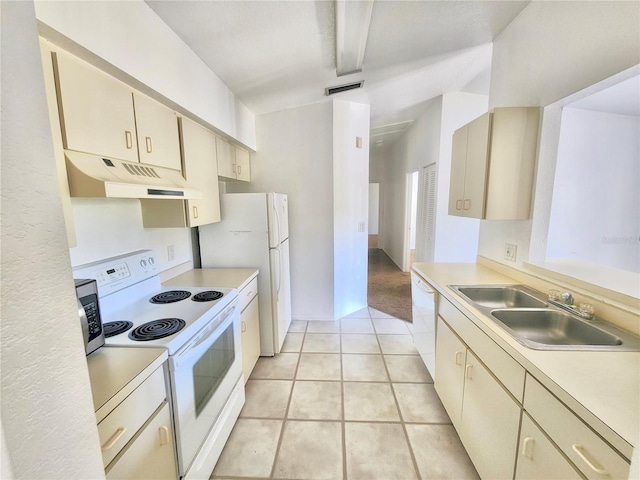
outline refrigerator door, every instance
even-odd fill
[[[279,353],[282,347],[283,343],[291,322],[290,274],[289,261],[289,241],[285,240],[278,248],[270,249],[271,269],[271,286],[273,317],[273,343],[274,353]]]
[[[289,237],[288,220],[288,203],[287,194],[269,193],[267,197],[269,224],[269,245],[271,249],[276,247]]]

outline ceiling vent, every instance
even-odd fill
[[[363,87],[364,80],[357,82],[338,86],[330,87],[325,88],[325,95],[327,96],[338,93],[355,89]]]

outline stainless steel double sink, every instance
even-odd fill
[[[549,303],[544,294],[524,285],[451,285],[451,287],[524,346],[534,349],[543,350],[624,351],[640,351],[640,338],[608,323],[597,317],[587,320],[560,309]]]

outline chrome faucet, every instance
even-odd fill
[[[557,290],[550,290],[548,297],[549,302],[582,318],[587,319],[593,319],[594,315],[594,309],[592,304],[583,303],[578,306],[574,306],[574,299],[570,291],[561,292]]]
[[[567,291],[568,292],[564,292],[561,294],[561,298],[564,304],[567,305],[572,305],[574,304],[574,300],[572,295],[571,293]]]

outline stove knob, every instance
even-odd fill
[[[148,262],[144,259],[143,258],[140,262],[140,264],[142,267],[146,267],[147,263]]]
[[[148,259],[148,263],[151,265],[152,265],[156,262],[155,261],[153,257],[149,257]]]

